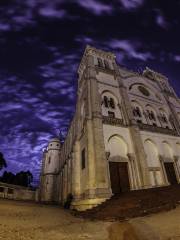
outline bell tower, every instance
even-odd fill
[[[59,139],[57,138],[55,138],[50,141],[46,150],[44,151],[43,156],[43,161],[41,179],[41,190],[40,188],[41,194],[41,201],[46,202],[56,202],[58,199],[57,192],[57,180],[59,171],[59,167],[61,144]]]

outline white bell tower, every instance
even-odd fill
[[[41,194],[41,201],[48,202],[56,202],[57,200],[57,180],[59,172],[59,165],[60,157],[61,143],[59,139],[57,138],[53,138],[49,143],[47,149],[44,153],[43,160],[42,172],[41,179],[41,190],[40,188]]]

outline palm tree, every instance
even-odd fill
[[[5,159],[4,158],[3,154],[0,152],[0,170],[1,170],[5,167],[7,167],[7,164]]]

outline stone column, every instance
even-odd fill
[[[137,169],[135,161],[135,157],[134,155],[129,153],[130,154],[127,154],[131,167],[132,170],[133,182],[134,189],[139,189],[140,185],[141,186],[140,182],[138,169]]]
[[[95,158],[94,141],[93,130],[92,132],[93,127],[92,122],[91,120],[87,120],[87,137],[88,145],[87,150],[88,172],[88,179],[89,197],[91,198],[95,197],[96,191],[95,193],[96,185],[96,169]]]
[[[152,170],[155,184],[155,187],[159,186],[158,185],[157,179],[156,170],[154,169]]]
[[[58,198],[58,202],[61,203],[61,198],[62,184],[62,176],[60,171],[59,176],[59,190],[58,188],[59,193],[58,191],[59,195]]]
[[[70,192],[70,161],[68,157],[67,162],[67,196]]]
[[[72,193],[72,155],[69,160],[69,193]]]
[[[108,163],[106,159],[103,133],[103,129],[101,109],[101,97],[98,90],[98,85],[96,77],[96,72],[93,60],[93,56],[87,56],[87,74],[89,83],[88,96],[89,106],[89,110],[87,122],[88,140],[88,145],[89,177],[90,177],[89,182],[91,188],[95,188],[96,193],[96,197],[110,197],[110,188],[108,178]],[[95,180],[91,179],[95,176]],[[92,172],[95,170],[95,173]]]
[[[167,101],[172,114],[172,120],[174,124],[176,129],[175,129],[178,134],[179,136],[180,134],[180,124],[176,111],[175,111],[173,106],[171,102],[168,100]]]
[[[64,174],[64,188],[63,199],[66,200],[67,194],[67,182],[68,184],[67,179],[67,162],[64,166],[64,172],[63,170]]]
[[[179,184],[180,182],[180,170],[178,164],[179,156],[174,156],[173,159],[174,159],[174,163],[176,171],[177,175],[176,173],[178,180],[177,178]]]
[[[63,200],[64,196],[64,175],[63,170],[62,168],[61,177],[61,204],[63,204],[64,198]]]
[[[151,125],[149,119],[147,112],[144,110],[143,113],[145,117],[146,121],[148,125]]]
[[[157,113],[157,117],[162,128],[163,126],[164,128],[162,121],[161,115],[158,115]]]
[[[141,137],[139,129],[137,125],[132,125],[129,127],[131,139],[133,146],[136,158],[136,161],[140,178],[141,185],[143,188],[147,188],[151,186],[150,183],[150,179],[148,167],[146,158],[147,158],[144,148],[144,146]]]
[[[128,172],[130,184],[130,189],[133,190],[135,189],[135,180],[134,182],[135,179],[133,169],[132,162],[128,160],[130,159],[128,158],[127,157],[128,168]]]
[[[166,171],[164,165],[164,157],[161,155],[159,155],[159,159],[162,171],[163,175],[162,173],[164,179],[164,183],[165,185],[169,185],[169,183],[167,177]]]
[[[76,141],[73,149],[72,160],[72,193],[74,197],[74,199],[79,199],[80,197],[81,192],[80,177],[80,171],[81,167],[80,162],[80,150],[79,141]]]

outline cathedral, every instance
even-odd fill
[[[39,191],[39,201],[62,204],[67,200],[70,193],[73,198],[71,208],[81,211],[95,207],[115,195],[123,192],[141,189],[154,188],[176,184],[180,183],[180,100],[169,83],[167,77],[148,68],[145,69],[141,74],[127,69],[121,66],[116,63],[116,57],[113,53],[100,50],[87,45],[78,69],[78,88],[75,114],[69,128],[67,135],[63,144],[56,137],[49,142],[47,149],[43,153],[43,159]]]

